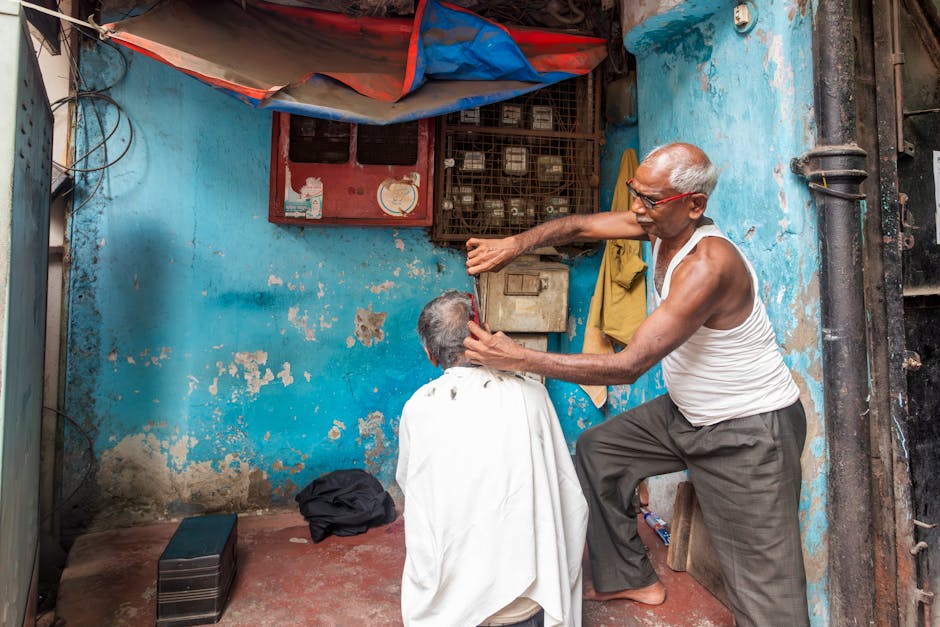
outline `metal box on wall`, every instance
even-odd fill
[[[480,277],[481,303],[486,321],[492,329],[510,333],[537,333],[562,332],[567,331],[569,267],[562,263],[542,261],[536,256],[523,256],[498,272],[485,273]]]
[[[434,127],[432,118],[385,126],[362,125],[277,112],[273,116],[271,168],[269,203],[269,222],[302,226],[334,224],[385,226],[428,226],[432,222]]]
[[[438,132],[435,149],[435,191],[433,237],[435,241],[462,242],[471,237],[502,237],[520,232],[548,220],[571,214],[581,215],[597,212],[599,203],[600,155],[604,134],[601,112],[601,88],[595,71],[585,75],[556,83],[505,102],[482,105],[471,112],[456,112],[440,116],[437,121]]]

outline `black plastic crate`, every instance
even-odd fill
[[[157,602],[157,626],[162,627],[179,627],[217,622],[221,618],[236,571],[237,518],[236,514],[218,514],[186,518],[182,521],[161,556],[158,567]]]

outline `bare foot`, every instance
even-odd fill
[[[583,599],[593,601],[605,601],[617,599],[626,599],[649,605],[660,605],[665,601],[666,595],[666,590],[664,586],[661,582],[657,581],[647,586],[636,589],[630,589],[608,592],[599,592],[594,587],[593,582],[589,581],[585,581],[583,585]]]
[[[641,507],[648,507],[649,503],[649,492],[646,480],[639,483],[637,488],[637,492],[639,503]]]

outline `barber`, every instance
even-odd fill
[[[577,442],[576,467],[590,510],[587,538],[593,581],[585,580],[584,597],[591,600],[629,599],[653,605],[662,603],[667,593],[651,565],[637,530],[637,516],[630,498],[639,482],[648,477],[688,469],[721,566],[738,626],[809,625],[798,513],[801,478],[800,457],[807,427],[798,389],[784,361],[761,299],[757,276],[748,260],[704,214],[719,173],[700,147],[676,142],[656,149],[645,158],[628,184],[632,211],[572,216],[547,222],[505,239],[468,239],[468,274],[499,270],[520,254],[539,246],[558,245],[580,240],[635,239],[651,241],[655,308],[622,351],[612,354],[557,354],[529,349],[470,321],[465,354],[472,362],[506,370],[525,371],[581,384],[602,385],[630,384],[660,361],[667,393],[583,432]]]

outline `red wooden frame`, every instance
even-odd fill
[[[269,222],[307,226],[323,225],[428,226],[432,223],[434,144],[433,119],[419,120],[418,154],[417,163],[413,165],[362,165],[356,161],[356,139],[357,125],[353,124],[350,135],[350,157],[348,163],[334,164],[293,162],[289,160],[290,114],[275,111],[273,118],[269,205]],[[308,178],[318,178],[322,183],[322,217],[302,217],[285,215],[285,201],[289,182],[295,201],[302,193],[308,198],[317,198],[309,191],[316,188],[305,184]],[[380,203],[380,197],[385,204],[385,211]]]

